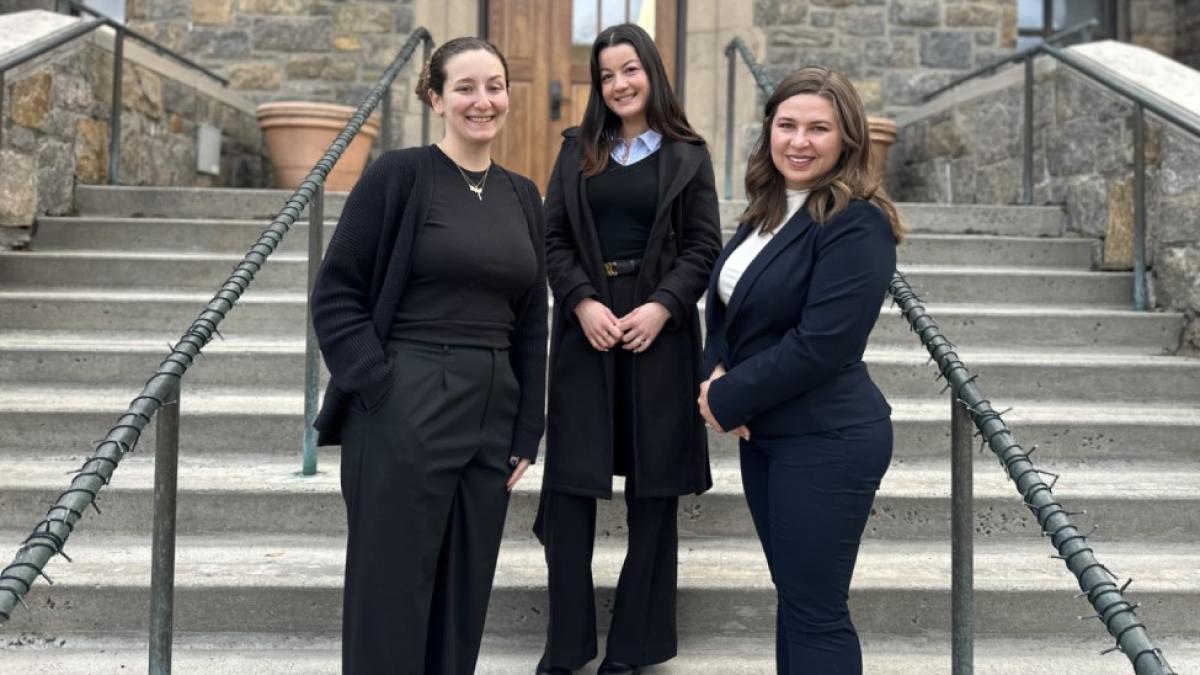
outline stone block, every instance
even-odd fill
[[[333,47],[336,51],[349,52],[362,51],[362,44],[358,36],[352,35],[339,35],[334,37]]]
[[[409,34],[414,28],[415,13],[414,8],[411,4],[401,4],[395,8],[394,15],[395,15],[394,24],[396,33],[403,34]]]
[[[777,80],[789,73],[797,67],[811,65],[823,65],[838,71],[850,78],[860,76],[862,68],[862,50],[852,49],[840,49],[813,47],[796,47],[794,48],[767,48],[768,72]]]
[[[1098,176],[1091,175],[1066,181],[1065,199],[1067,231],[1101,239],[1107,231],[1108,213],[1108,188],[1105,180]]]
[[[308,2],[304,0],[238,0],[238,8],[240,13],[245,14],[272,15],[299,16],[308,13]]]
[[[851,81],[858,92],[864,106],[870,114],[874,114],[881,110],[883,106],[882,80],[878,78],[870,79],[856,79]]]
[[[835,24],[836,16],[835,12],[828,10],[815,10],[810,13],[810,25],[815,28],[832,28]]]
[[[975,41],[976,45],[987,47],[992,47],[996,45],[997,39],[997,33],[990,31],[980,31],[975,33]]]
[[[925,72],[890,72],[885,75],[884,82],[884,98],[888,106],[916,106],[922,103],[925,95],[947,84],[952,78],[950,74]]]
[[[872,8],[854,8],[841,13],[842,29],[847,35],[862,36],[881,36],[885,34],[885,18],[883,10]]]
[[[1194,192],[1176,196],[1160,195],[1151,200],[1151,210],[1147,220],[1154,241],[1166,244],[1200,241],[1200,193]]]
[[[1102,264],[1105,269],[1132,269],[1134,260],[1133,221],[1133,190],[1132,177],[1111,182],[1109,187],[1108,202],[1108,215],[1102,260]]]
[[[71,212],[73,208],[74,168],[74,155],[71,143],[51,136],[43,136],[38,142],[37,167],[37,209],[42,214],[59,215]]]
[[[1021,201],[1022,179],[1022,169],[1020,160],[1010,159],[993,164],[980,167],[975,171],[975,202],[983,204],[1016,204]]]
[[[333,9],[333,16],[334,28],[340,32],[357,33],[388,33],[394,29],[394,18],[392,8],[386,5],[370,4],[355,4],[339,5]]]
[[[79,64],[79,70],[59,73],[54,79],[52,96],[54,108],[75,113],[89,113],[92,106],[91,89],[83,74],[86,68],[85,64]]]
[[[767,40],[768,49],[790,49],[800,47],[816,47],[820,48],[832,46],[835,38],[835,32],[815,30],[803,27],[782,27],[769,32]]]
[[[917,64],[917,51],[915,42],[908,39],[897,39],[877,38],[865,40],[863,47],[863,56],[865,65],[889,68],[915,68]]]
[[[921,35],[921,65],[939,68],[959,68],[964,69],[971,66],[971,34],[967,32],[951,31],[930,31]]]
[[[962,129],[957,121],[952,118],[938,123],[930,125],[928,135],[928,157],[959,157],[965,152],[967,147]]]
[[[755,0],[754,9],[754,25],[762,27],[796,24],[804,22],[809,3],[805,0]],[[813,2],[815,6],[821,2]],[[851,3],[836,6],[846,6]]]
[[[256,19],[252,28],[253,44],[255,50],[283,52],[329,52],[332,44],[332,20],[327,17],[274,17],[269,19]]]
[[[191,19],[194,24],[208,26],[226,26],[232,22],[233,14],[233,0],[191,0]]]
[[[1001,14],[994,8],[986,5],[974,4],[966,4],[967,5],[948,6],[945,11],[945,25],[949,27],[995,27]]]
[[[237,90],[278,90],[282,84],[282,75],[278,64],[271,62],[248,62],[232,64],[227,69],[230,87]],[[291,76],[289,67],[289,78]]]
[[[889,17],[892,24],[901,26],[932,27],[939,25],[940,21],[940,6],[938,0],[895,0],[890,7]]]
[[[11,150],[0,150],[0,166],[5,167],[0,173],[0,226],[29,226],[34,222],[37,206],[37,166],[33,155],[21,153]]]
[[[1186,134],[1169,128],[1162,136],[1160,149],[1161,161],[1161,191],[1167,195],[1181,195],[1189,193],[1200,193],[1200,141]],[[1200,239],[1200,232],[1197,232],[1197,239]]]
[[[322,71],[322,78],[331,81],[353,81],[357,78],[358,70],[358,61],[350,59],[333,59],[327,67]]]
[[[134,66],[123,71],[122,92],[123,104],[125,108],[137,111],[152,119],[162,119],[164,112],[162,78],[156,73],[146,68]]]
[[[1018,29],[1018,18],[1016,5],[1005,5],[1001,10],[1000,31],[1000,47],[1007,49],[1014,49],[1017,43]]]
[[[250,55],[250,36],[246,31],[239,30],[196,29],[189,34],[187,52],[190,58],[211,59],[224,59],[244,57]]]
[[[1191,243],[1161,247],[1157,252],[1154,272],[1157,297],[1161,305],[1169,309],[1180,310],[1200,311],[1200,243]]]
[[[54,77],[50,72],[43,71],[17,81],[11,87],[9,97],[11,98],[9,116],[13,123],[32,129],[39,129],[43,127],[50,112]]]
[[[1047,148],[1047,167],[1050,173],[1057,176],[1088,175],[1095,173],[1096,158],[1095,133],[1099,133],[1099,123],[1095,120],[1084,118],[1076,118],[1059,127],[1060,131],[1050,138],[1050,143]]]
[[[331,61],[328,56],[302,56],[290,58],[287,63],[286,73],[289,80],[302,79],[320,79],[324,70],[328,67]]]
[[[184,114],[190,116],[195,115],[197,107],[197,90],[191,86],[167,77],[163,82],[163,91],[164,107],[166,111]]]

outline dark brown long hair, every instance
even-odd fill
[[[646,110],[647,122],[650,128],[673,140],[699,142],[704,141],[691,127],[682,108],[670,85],[662,59],[649,34],[637,24],[626,23],[609,27],[600,32],[592,46],[590,61],[591,89],[581,127],[581,153],[580,170],[586,176],[597,175],[607,167],[611,151],[620,134],[622,120],[605,105],[601,89],[599,55],[604,49],[621,44],[632,45],[647,75],[650,89]]]
[[[843,75],[826,67],[803,67],[788,76],[777,86],[766,103],[761,133],[747,164],[745,185],[749,203],[738,222],[769,232],[780,226],[787,211],[787,197],[784,177],[775,166],[771,154],[771,135],[775,114],[780,104],[798,94],[812,94],[827,99],[833,108],[842,142],[842,152],[833,168],[811,186],[805,205],[814,221],[822,224],[847,208],[852,199],[863,199],[879,207],[890,222],[893,236],[898,244],[904,235],[904,228],[894,204],[870,169],[869,129],[865,109],[855,88]]]

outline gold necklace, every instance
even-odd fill
[[[479,200],[482,201],[482,193],[490,170],[491,164],[490,162],[478,184],[472,182],[462,168],[457,162],[453,162],[455,166],[471,191],[476,194]]]

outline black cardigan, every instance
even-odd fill
[[[320,269],[311,297],[313,322],[320,347],[332,380],[326,391],[322,409],[315,422],[319,445],[337,444],[351,394],[357,394],[369,410],[386,396],[394,378],[383,346],[408,277],[415,244],[433,196],[433,145],[385,152],[365,172],[348,197]],[[534,460],[544,428],[545,369],[547,342],[547,289],[545,284],[544,223],[538,190],[528,178],[504,171],[512,180],[526,217],[539,266],[535,282],[519,299],[509,358],[521,392],[513,434],[511,455]]]

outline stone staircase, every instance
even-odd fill
[[[1130,275],[1091,271],[1097,242],[1061,236],[1062,216],[1052,208],[902,205],[914,233],[901,249],[902,267],[997,408],[1015,407],[1006,418],[1043,467],[1064,473],[1055,491],[1085,528],[1097,522],[1097,555],[1120,575],[1136,577],[1129,596],[1179,672],[1200,671],[1200,464],[1200,361],[1164,355],[1178,343],[1180,315],[1130,312]],[[302,420],[305,227],[288,238],[184,382],[182,422],[175,664],[179,673],[337,673],[344,520],[336,451],[321,454],[319,476],[298,476]],[[285,198],[283,192],[80,187],[78,217],[42,219],[31,251],[0,253],[0,540],[5,561],[87,455]],[[949,673],[949,403],[922,348],[895,311],[885,305],[867,356],[874,377],[895,407],[896,457],[877,499],[851,592],[855,619],[864,640],[867,674]],[[47,570],[55,585],[39,584],[0,634],[0,672],[113,673],[145,672],[154,438],[151,432],[125,462],[68,544],[74,564],[56,558]],[[976,456],[976,672],[1010,675],[1130,673],[1124,656],[1098,654],[1112,644],[1097,622],[1076,619],[1092,612],[1073,582],[990,454]],[[649,673],[773,673],[774,596],[743,498],[733,442],[712,437],[714,490],[680,500],[680,658]],[[545,566],[530,532],[541,474],[536,466],[513,494],[478,673],[532,673],[545,631]],[[619,498],[600,508],[595,568],[600,607],[608,608],[624,547],[623,507]],[[343,200],[333,194],[325,210],[335,218]],[[740,205],[724,204],[728,224]]]

